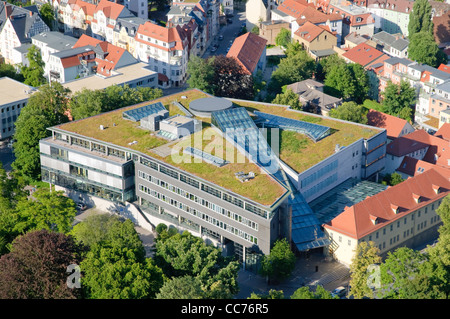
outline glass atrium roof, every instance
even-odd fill
[[[147,105],[134,109],[126,111],[125,110],[122,114],[123,118],[131,120],[136,122],[141,120],[141,119],[153,114],[157,113],[161,111],[167,111],[166,109],[161,102],[151,104]]]
[[[310,138],[315,142],[331,134],[331,129],[325,126],[313,123],[282,117],[257,111],[254,111],[254,114],[258,116],[258,118],[266,120],[260,123],[267,127],[276,127],[287,130],[292,130],[306,135]]]
[[[193,156],[199,158],[208,163],[221,167],[230,162],[228,162],[218,157],[202,151],[196,148],[189,147],[185,147],[187,148],[184,148],[183,152]]]
[[[211,123],[224,132],[227,139],[241,148],[249,157],[249,158],[257,163],[267,171],[272,174],[278,171],[279,169],[278,159],[267,142],[263,135],[255,124],[245,108],[240,107],[219,111],[213,112],[211,116]]]

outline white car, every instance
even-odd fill
[[[78,203],[76,206],[76,208],[82,211],[83,211],[87,209],[87,206],[86,205],[82,203]]]
[[[338,287],[331,292],[331,294],[333,297],[338,296],[340,298],[345,297],[346,293],[346,288],[342,286],[341,286],[339,287]]]

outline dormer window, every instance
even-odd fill
[[[440,193],[440,186],[433,184],[432,183],[432,187],[435,193],[438,194]]]
[[[417,194],[413,193],[412,195],[414,200],[416,203],[420,203],[421,201],[421,196]]]
[[[396,214],[399,212],[399,206],[397,205],[395,205],[391,203],[391,207],[392,211]]]
[[[373,224],[373,225],[377,225],[379,221],[378,217],[371,214],[369,214],[369,217],[371,221]]]
[[[362,20],[362,18],[361,17],[357,17],[356,20],[356,22],[361,22]]]

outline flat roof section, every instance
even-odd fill
[[[34,87],[26,85],[20,82],[15,80],[8,77],[2,77],[0,80],[0,105],[4,105],[27,99],[37,90]]]
[[[223,98],[215,97],[205,97],[207,98],[202,98],[191,101],[189,105],[189,110],[195,115],[202,117],[211,117],[212,112],[225,110],[233,107],[233,103],[229,100]]]

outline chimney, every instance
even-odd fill
[[[9,3],[5,5],[5,10],[6,18],[9,18],[11,15],[13,9],[12,7]]]
[[[32,17],[33,16],[33,12],[31,11],[29,11],[29,16]]]

